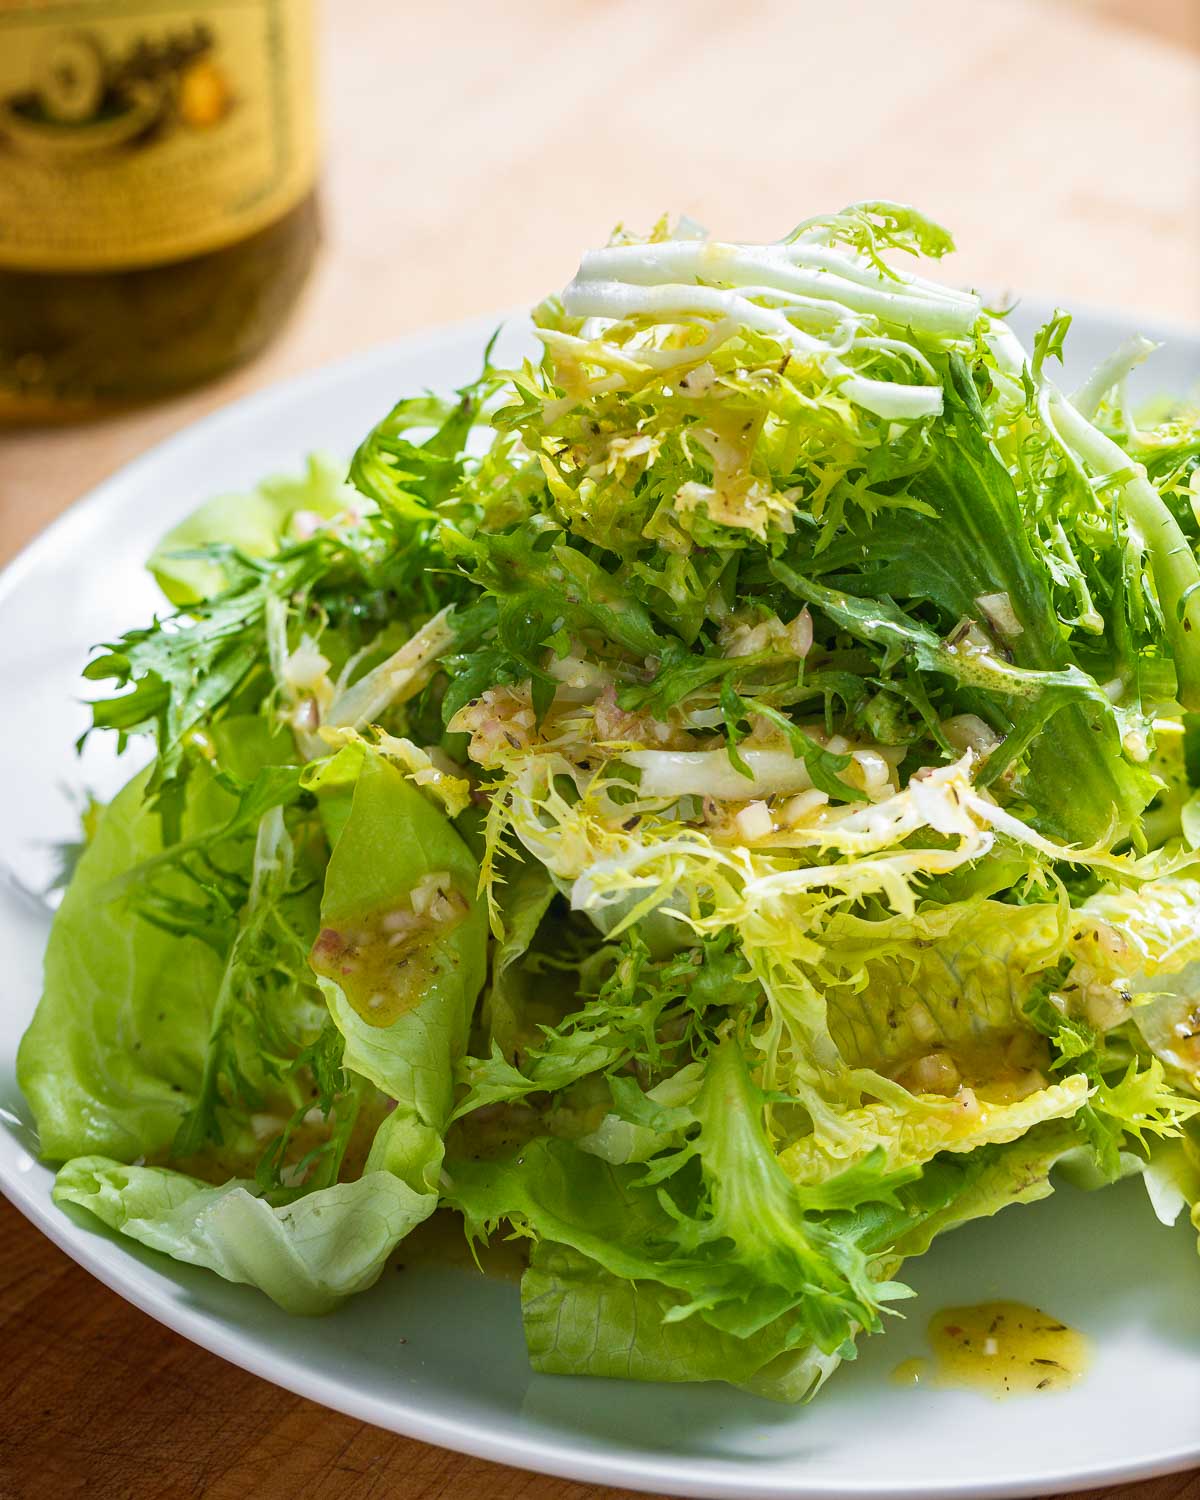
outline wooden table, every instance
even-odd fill
[[[451,10],[377,0],[337,0],[326,15],[327,223],[324,259],[289,330],[259,363],[206,390],[146,411],[74,429],[0,436],[0,555],[9,556],[67,504],[130,457],[203,413],[292,372],[431,324],[526,302],[566,282],[582,247],[600,242],[617,219],[647,226],[661,211],[686,211],[726,238],[774,237],[807,215],[867,196],[910,199],[954,228],[961,248],[945,274],[976,285],[1056,296],[1065,304],[1107,303],[1200,325],[1200,7],[1195,0],[884,0],[846,4],[750,0],[458,0]],[[315,1408],[194,1348],[118,1300],[0,1204],[0,1498],[13,1500],[80,1494],[158,1500],[188,1497],[433,1500],[446,1495],[599,1500],[617,1493],[524,1474],[424,1447]],[[1200,1475],[1123,1489],[1140,1500],[1200,1500]]]

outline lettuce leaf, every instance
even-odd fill
[[[502,892],[499,913],[503,928],[493,954],[491,980],[486,1006],[486,1016],[489,1042],[506,1058],[512,1058],[517,1048],[537,1034],[525,1016],[533,987],[528,969],[519,962],[528,951],[557,891],[549,876],[536,864],[520,865]]]
[[[650,1276],[631,1278],[553,1239],[541,1239],[535,1246],[522,1283],[522,1310],[531,1363],[540,1372],[677,1382],[721,1379],[773,1400],[794,1402],[811,1399],[843,1357],[853,1357],[853,1346],[827,1353],[807,1341],[802,1319],[786,1314],[748,1336],[734,1338],[698,1319],[680,1317],[684,1295]],[[919,1182],[899,1191],[899,1208],[874,1202],[842,1217],[839,1232],[874,1254],[891,1275],[906,1257],[923,1253],[938,1234],[1012,1204],[1033,1202],[1051,1193],[1050,1170],[1075,1144],[1071,1130],[1053,1126],[1036,1129],[1023,1139],[1003,1147],[986,1147],[968,1157],[934,1163]],[[534,1216],[528,1221],[531,1228],[547,1227],[549,1222]]]
[[[1020,907],[988,899],[937,906],[928,905],[912,916],[869,921],[851,914],[836,916],[826,931],[824,967],[838,982],[827,987],[831,1032],[844,1059],[853,1066],[886,1068],[939,1048],[1003,1041],[1017,1032],[1031,1030],[1021,1007],[1037,975],[1057,962],[1065,944],[1064,916],[1056,904],[1036,904]]]
[[[148,770],[137,775],[102,812],[53,923],[46,954],[43,995],[18,1052],[18,1081],[34,1112],[43,1156],[51,1161],[94,1152],[126,1159],[159,1155],[168,1149],[184,1115],[199,1100],[212,1008],[221,982],[222,958],[201,936],[175,933],[140,919],[127,901],[112,899],[112,883],[131,869],[162,853],[161,823],[146,801]],[[237,800],[206,775],[194,780],[184,821],[184,837],[197,837],[226,822]],[[183,897],[190,894],[187,878],[176,876],[167,880],[168,888]]]
[[[541,1137],[502,1163],[455,1160],[447,1165],[446,1198],[465,1215],[469,1232],[477,1237],[507,1217],[526,1223],[534,1234],[571,1246],[617,1276],[657,1281],[681,1294],[672,1318],[696,1317],[725,1332],[748,1339],[777,1318],[790,1314],[795,1321],[794,1342],[813,1342],[823,1353],[832,1353],[851,1341],[857,1327],[878,1328],[880,1304],[904,1291],[872,1278],[869,1259],[837,1216],[872,1203],[899,1205],[897,1193],[916,1173],[887,1174],[871,1159],[813,1188],[798,1188],[782,1170],[765,1130],[764,1097],[750,1079],[739,1044],[730,1038],[710,1056],[704,1080],[693,1103],[678,1111],[696,1127],[681,1149],[642,1168],[608,1164],[564,1141]]]
[[[447,818],[384,757],[361,746],[349,746],[308,782],[323,803],[328,821],[339,825],[326,873],[321,908],[322,933],[313,957],[330,1014],[344,1040],[343,1066],[371,1082],[396,1103],[372,1149],[367,1170],[385,1161],[418,1191],[435,1192],[442,1155],[442,1139],[452,1107],[454,1067],[466,1048],[471,1016],[486,973],[487,908],[477,899],[478,863]],[[410,903],[423,882],[443,876],[447,920],[419,925]],[[366,930],[365,942],[345,936]],[[388,931],[392,916],[401,919]]]
[[[972,1170],[966,1171],[959,1190],[947,1198],[943,1205],[898,1235],[892,1246],[896,1254],[906,1257],[923,1253],[937,1236],[974,1219],[990,1217],[1009,1205],[1033,1203],[1049,1196],[1053,1190],[1051,1171],[1078,1149],[1076,1132],[1060,1121],[1035,1124],[1027,1133],[1012,1142],[982,1147],[973,1157],[962,1159],[971,1163]],[[933,1170],[945,1170],[945,1159],[941,1159]]]
[[[304,956],[316,932],[317,910],[311,894],[324,862],[303,812],[293,809],[299,790],[299,771],[277,763],[289,744],[256,717],[237,717],[215,730],[206,757],[188,780],[181,841],[164,846],[161,822],[147,800],[149,773],[138,775],[101,814],[54,921],[46,952],[44,993],[19,1055],[19,1075],[38,1119],[44,1153],[50,1160],[95,1152],[125,1158],[191,1155],[213,1143],[241,1167],[252,1167],[260,1149],[249,1121],[252,1112],[289,1111],[299,1102],[287,1072],[321,1029],[324,1008]]]
[[[146,563],[167,598],[178,607],[211,598],[227,587],[231,579],[223,558],[233,548],[250,557],[271,557],[286,539],[294,539],[298,522],[325,522],[338,516],[360,497],[346,482],[346,466],[324,456],[310,455],[305,473],[297,477],[281,475],[262,480],[252,491],[218,496],[204,503],[164,535]]]
[[[1197,1250],[1200,1254],[1200,1128],[1193,1121],[1178,1140],[1156,1141],[1144,1169],[1143,1179],[1156,1215],[1163,1224],[1173,1225],[1184,1210],[1189,1210],[1189,1222],[1198,1235]]]
[[[111,948],[128,966],[117,975],[128,993],[123,1011],[115,983],[104,991],[110,1007],[102,1013],[77,974],[96,975],[94,915],[77,928],[72,909],[158,851],[160,826],[145,802],[143,775],[108,809],[71,888],[51,957],[75,964],[55,989],[56,1010],[30,1033],[21,1079],[61,1155],[73,1156],[59,1172],[55,1197],[85,1207],[108,1225],[146,1245],[260,1288],[292,1312],[320,1312],[374,1281],[399,1239],[434,1210],[454,1070],[484,973],[485,912],[474,896],[478,865],[445,817],[382,756],[354,745],[311,776],[334,836],[321,905],[322,920],[340,928],[403,912],[409,923],[402,946],[389,948],[386,928],[373,934],[383,951],[359,944],[358,960],[404,1009],[384,1026],[362,1014],[361,974],[320,982],[341,1036],[336,1089],[325,1109],[336,1117],[336,1172],[360,1107],[376,1086],[396,1102],[379,1123],[361,1177],[328,1183],[316,1148],[283,1177],[288,1186],[265,1193],[263,1180],[235,1179],[214,1187],[196,1176],[140,1161],[176,1149],[211,1173],[232,1155],[196,1156],[204,1132],[178,1130],[183,1110],[191,1121],[207,1096],[221,1104],[221,1118],[253,1137],[251,1112],[259,1102],[237,1061],[246,1051],[228,1038],[232,964],[245,967],[252,1007],[292,1003],[271,989],[272,967],[281,963],[275,938],[257,918],[274,880],[287,871],[279,808],[263,814],[256,846],[256,873],[227,957],[224,976],[209,943],[176,936],[113,902],[99,910],[114,919]],[[190,1029],[174,1037],[187,1045],[187,1090],[176,1090],[159,1054],[125,1046],[151,991],[162,1005],[163,978],[173,967],[203,979],[203,1007],[170,1017]],[[47,1059],[49,1025],[63,1021],[100,1056],[86,1075],[65,1079],[60,1060]],[[416,907],[431,875],[441,882],[428,910],[445,904],[453,920],[421,922]],[[54,1116],[65,1083],[81,1128],[67,1135]],[[348,953],[317,941],[318,962],[347,969]],[[190,781],[189,810],[209,785],[202,775]],[[217,1093],[213,1058],[236,1085]],[[229,793],[218,797],[218,829],[227,826]],[[145,1096],[144,1119],[130,1105],[135,1088]],[[194,944],[208,967],[183,964]],[[111,1053],[120,1094],[106,1075]],[[141,1070],[131,1083],[125,1076],[140,1058]],[[169,1105],[149,1114],[165,1090]],[[280,1027],[283,1013],[262,1021]],[[107,1118],[121,1128],[96,1129]]]
[[[1168,1225],[1174,1224],[1182,1211],[1189,1208],[1193,1224],[1200,1232],[1200,1131],[1192,1126],[1177,1140],[1156,1142],[1144,1167],[1143,1178],[1156,1215],[1161,1222]]]
[[[170,1169],[123,1164],[98,1155],[71,1160],[59,1173],[54,1188],[55,1202],[76,1204],[126,1236],[178,1260],[212,1270],[227,1280],[257,1286],[288,1312],[307,1315],[329,1312],[343,1298],[365,1289],[377,1279],[389,1254],[406,1234],[432,1212],[437,1199],[417,1192],[390,1171],[371,1171],[354,1181],[338,1183],[274,1208],[258,1194],[254,1183],[231,1181],[219,1187]]]
[[[730,1335],[697,1320],[680,1321],[669,1316],[682,1304],[679,1294],[656,1282],[626,1279],[609,1273],[591,1259],[563,1245],[547,1241],[536,1245],[521,1286],[524,1327],[531,1364],[536,1372],[665,1382],[724,1381],[778,1401],[797,1402],[809,1399],[839,1363],[839,1355],[825,1355],[811,1346],[792,1347],[794,1328],[788,1319],[778,1319],[747,1339]]]

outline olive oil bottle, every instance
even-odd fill
[[[316,245],[313,0],[0,0],[0,422],[63,419],[170,393],[215,376],[257,352],[281,325],[304,282]]]

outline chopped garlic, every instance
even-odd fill
[[[1015,614],[1009,594],[1005,592],[983,594],[976,597],[975,602],[990,624],[1004,636],[1010,638],[1023,634],[1023,627]]]
[[[288,655],[283,664],[283,679],[288,686],[298,691],[310,690],[327,683],[330,660],[319,651],[310,637],[304,636],[297,648]]]
[[[940,726],[949,743],[960,753],[969,749],[974,751],[981,757],[988,755],[1001,743],[1003,737],[976,714],[960,714],[944,720]]]
[[[439,897],[443,897],[445,893],[451,886],[450,872],[442,870],[426,874],[413,888],[410,894],[410,900],[413,912],[419,916],[427,915]]]
[[[680,391],[689,396],[701,396],[706,394],[716,382],[716,373],[711,363],[706,360],[682,376],[679,382]]]
[[[813,642],[813,625],[809,609],[806,605],[787,627],[788,639],[796,655],[802,659],[807,657]]]
[[[853,764],[857,767],[862,788],[869,794],[884,793],[893,789],[891,781],[891,768],[886,760],[875,751],[863,749],[852,752]]]
[[[788,826],[794,826],[810,817],[816,811],[829,803],[830,799],[828,793],[816,788],[810,788],[789,798],[782,808],[782,820]]]
[[[946,1051],[936,1051],[919,1058],[907,1068],[901,1080],[915,1092],[954,1095],[961,1082],[960,1073],[952,1057]]]
[[[739,835],[746,843],[759,841],[770,836],[774,827],[770,809],[765,801],[756,801],[748,804],[736,814],[734,821]]]

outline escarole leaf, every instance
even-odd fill
[[[614,964],[593,998],[552,1024],[544,1022],[521,1033],[505,1030],[500,1041],[493,1026],[491,1057],[466,1061],[459,1073],[470,1090],[456,1108],[460,1117],[487,1103],[520,1099],[536,1092],[561,1090],[593,1074],[608,1072],[615,1087],[617,1069],[635,1062],[657,1073],[685,1063],[690,1054],[707,1049],[709,1013],[722,1007],[755,1003],[743,960],[724,940],[656,959],[636,929],[608,947]],[[499,969],[500,984],[507,986],[507,969]],[[507,957],[502,946],[496,961],[498,965]],[[674,1034],[674,1041],[661,1041],[662,1033]]]
[[[915,1174],[882,1174],[874,1161],[816,1189],[796,1189],[780,1167],[765,1132],[762,1097],[751,1083],[737,1042],[727,1041],[713,1054],[691,1112],[699,1133],[673,1158],[652,1162],[649,1169],[611,1166],[562,1142],[546,1139],[532,1143],[504,1165],[456,1161],[448,1164],[448,1200],[465,1214],[470,1232],[477,1235],[510,1216],[528,1224],[536,1235],[570,1246],[620,1277],[653,1279],[681,1294],[670,1320],[699,1316],[714,1327],[746,1339],[787,1313],[796,1318],[795,1342],[812,1342],[829,1355],[851,1342],[858,1327],[878,1327],[880,1302],[900,1292],[872,1279],[867,1255],[821,1215],[875,1201],[894,1204],[897,1190]]]
[[[842,1358],[854,1356],[853,1345],[828,1354],[810,1342],[801,1318],[787,1313],[747,1337],[733,1337],[700,1318],[680,1316],[686,1297],[655,1279],[631,1279],[607,1269],[602,1263],[548,1237],[537,1239],[522,1285],[522,1303],[531,1362],[542,1373],[584,1373],[607,1377],[678,1381],[723,1379],[770,1399],[789,1402],[811,1399]],[[1052,1192],[1049,1175],[1055,1164],[1074,1147],[1076,1138],[1068,1128],[1042,1126],[1012,1145],[986,1147],[969,1156],[933,1162],[918,1182],[897,1191],[898,1206],[870,1202],[838,1217],[839,1233],[866,1253],[875,1254],[892,1275],[904,1257],[923,1253],[936,1235],[1012,1204],[1036,1201]],[[548,1218],[535,1213],[522,1222],[535,1233],[544,1233]]]
[[[982,772],[983,785],[1020,763],[1019,789],[1039,826],[1052,835],[1089,844],[1135,824],[1155,789],[1146,772],[1125,762],[1111,704],[1098,682],[1072,659],[1066,633],[1055,611],[1046,556],[1034,547],[1011,475],[987,436],[981,407],[958,355],[952,357],[944,416],[929,436],[925,460],[904,483],[919,507],[883,510],[869,519],[849,521],[846,535],[817,556],[807,576],[783,558],[771,562],[772,571],[794,595],[820,610],[841,628],[884,651],[886,663],[909,661],[920,671],[952,680],[963,710],[982,714],[1005,738]],[[940,632],[907,613],[906,608],[928,601],[938,608]],[[984,609],[989,600],[1004,600],[1002,625],[989,622]],[[973,621],[989,628],[981,641],[965,627]]]

